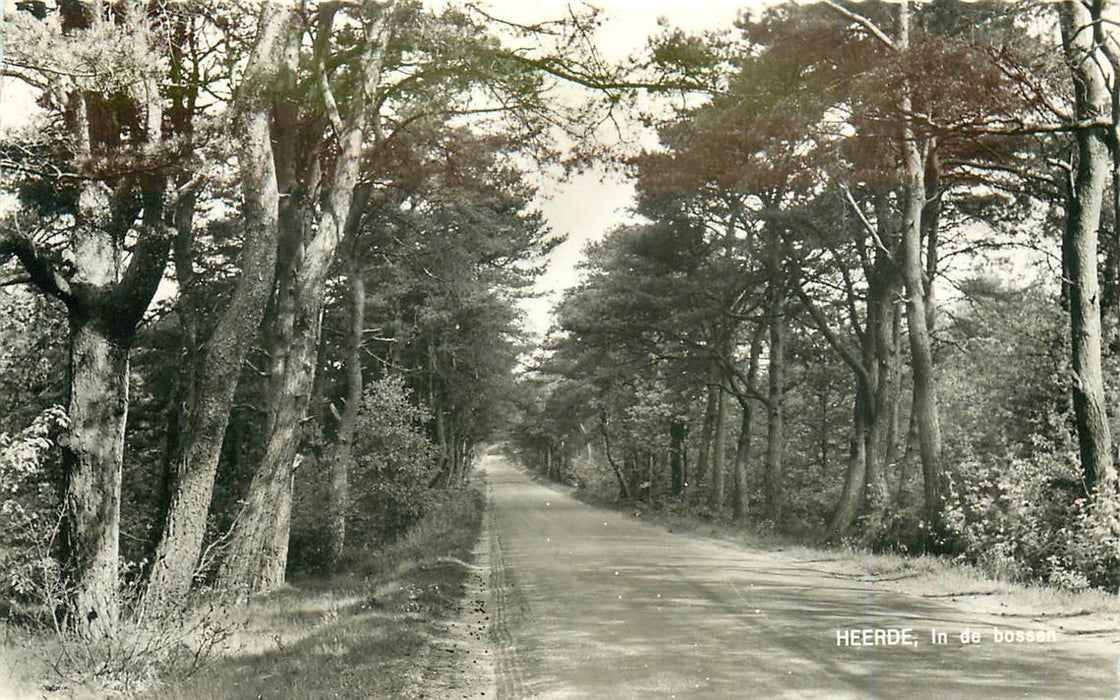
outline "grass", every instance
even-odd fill
[[[0,698],[128,697],[167,700],[211,700],[299,698],[397,698],[422,697],[424,660],[440,630],[441,623],[457,612],[470,570],[468,562],[481,530],[485,498],[479,490],[470,489],[447,493],[429,514],[389,547],[357,556],[348,571],[337,576],[299,578],[276,593],[256,600],[230,613],[222,623],[233,632],[222,653],[188,679],[156,682],[142,691],[112,692],[84,687],[53,693],[48,660],[52,651],[52,639],[9,625],[0,650]]]
[[[205,698],[209,700],[272,698],[401,698],[417,692],[419,662],[432,640],[436,624],[456,611],[469,569],[467,562],[480,532],[485,497],[477,490],[454,492],[392,546],[358,561],[352,571],[340,576],[298,581],[276,594],[251,603],[243,612],[246,626],[235,641],[238,650],[201,671],[196,677],[176,686],[156,689],[149,697],[172,700]]]

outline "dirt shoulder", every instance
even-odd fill
[[[491,589],[491,535],[484,516],[478,540],[470,556],[470,562],[462,592],[453,614],[442,620],[433,628],[431,642],[426,649],[425,657],[417,666],[411,689],[405,697],[439,700],[454,698],[492,698],[496,696],[495,659],[491,636],[493,601]]]
[[[810,565],[829,576],[933,601],[948,602],[961,611],[1005,619],[1008,625],[1027,624],[1054,629],[1062,635],[1120,643],[1120,597],[1098,590],[1066,591],[1042,585],[1029,585],[999,580],[966,563],[927,555],[913,556],[872,552],[859,549],[808,545],[793,538],[727,523],[718,523],[696,517],[650,509],[643,504],[622,504],[605,501],[567,485],[544,481],[534,476],[535,481],[592,505],[607,508],[674,533],[706,540],[730,543],[745,549],[765,551],[797,563]]]

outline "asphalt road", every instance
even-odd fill
[[[494,643],[499,698],[589,698],[609,700],[632,698],[1113,698],[1117,692],[1117,648],[1110,642],[1059,633],[1053,642],[995,643],[992,629],[1044,630],[1042,624],[971,614],[941,602],[881,590],[833,575],[825,567],[774,552],[757,551],[672,533],[627,516],[582,504],[558,489],[537,484],[500,457],[489,454],[479,467],[488,473],[490,507],[487,525],[491,573],[491,636]],[[837,646],[837,630],[912,630],[914,645]],[[962,644],[959,636],[966,628],[980,632],[980,643]],[[931,644],[932,629],[946,632],[946,644]]]

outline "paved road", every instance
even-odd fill
[[[499,698],[674,698],[1113,698],[1116,694],[1116,649],[1098,640],[1061,636],[1053,643],[995,644],[992,639],[992,625],[1008,630],[1008,620],[965,613],[946,604],[879,590],[831,575],[814,564],[778,553],[754,551],[671,533],[620,514],[589,507],[552,488],[535,483],[502,458],[490,454],[479,466],[488,473],[491,506],[487,529],[490,543],[492,636],[495,641]],[[914,629],[917,646],[837,647],[837,628]],[[958,634],[967,627],[983,631],[981,644],[961,645]],[[949,643],[935,646],[929,642],[931,627],[948,632]]]

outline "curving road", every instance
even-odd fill
[[[1060,635],[1055,642],[995,644],[991,628],[1013,629],[1007,620],[967,613],[940,602],[875,589],[779,553],[750,550],[668,532],[623,515],[590,507],[555,489],[535,483],[500,456],[487,455],[479,467],[488,473],[490,505],[487,527],[491,573],[491,636],[494,646],[499,698],[759,698],[1110,698],[1116,696],[1117,647],[1109,641]],[[912,629],[916,645],[837,646],[837,629]],[[982,632],[979,644],[961,644],[959,635],[966,627]],[[947,644],[930,644],[930,628],[946,631]],[[1045,629],[1026,620],[1019,629]]]

